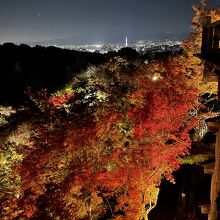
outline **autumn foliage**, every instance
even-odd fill
[[[104,65],[90,69],[74,78],[66,88],[54,94],[48,94],[44,91],[41,95],[32,95],[32,99],[41,106],[38,118],[32,121],[32,129],[31,144],[29,151],[20,150],[26,153],[22,161],[13,166],[13,175],[19,175],[21,179],[17,193],[6,198],[2,196],[2,211],[1,218],[6,220],[10,216],[15,218],[26,219],[94,219],[101,218],[124,219],[146,219],[149,212],[156,204],[161,179],[166,178],[173,182],[172,172],[179,168],[179,157],[187,154],[191,143],[189,132],[194,126],[196,119],[190,112],[197,107],[197,89],[186,84],[186,79],[181,66],[175,62],[175,58],[149,64],[138,64],[116,57]],[[151,80],[156,72],[159,80]]]
[[[184,54],[180,57],[178,62],[185,67],[184,71],[186,76],[188,76],[188,83],[192,85],[197,86],[200,94],[210,93],[211,94],[216,94],[218,90],[218,82],[210,82],[205,79],[205,75],[207,71],[204,68],[204,62],[195,55],[201,53],[202,38],[203,26],[205,18],[210,17],[212,23],[216,21],[220,20],[220,11],[219,7],[213,7],[215,8],[210,7],[210,0],[202,0],[200,5],[191,6],[194,12],[194,16],[193,18],[191,27],[193,31],[190,34],[188,39],[182,42],[181,46],[184,50]],[[212,71],[208,71],[209,73]]]
[[[184,47],[186,54],[151,63],[147,65],[142,61],[124,59],[120,57],[115,57],[104,64],[96,67],[91,67],[87,70],[75,76],[69,84],[61,90],[51,94],[45,90],[33,93],[28,92],[31,100],[38,110],[28,124],[28,128],[22,134],[28,134],[28,140],[24,143],[20,141],[14,141],[18,135],[6,142],[7,149],[11,149],[11,159],[7,164],[1,159],[1,166],[9,169],[5,175],[8,182],[1,186],[4,190],[0,197],[0,218],[4,220],[13,219],[49,219],[53,220],[94,219],[117,219],[136,220],[147,219],[148,214],[156,205],[161,180],[165,178],[174,182],[172,173],[180,167],[180,158],[188,154],[191,143],[190,132],[197,123],[197,117],[194,113],[198,108],[198,86],[201,81],[197,81],[201,75],[202,65],[200,61],[191,59],[193,45],[192,41],[185,42]],[[0,155],[9,158],[6,153],[2,151]],[[17,155],[13,147],[17,146]],[[16,186],[11,183],[16,179]]]

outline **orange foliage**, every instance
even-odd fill
[[[76,99],[71,99],[72,95],[63,95],[50,98],[48,102],[54,106],[54,110],[48,109],[49,118],[46,111],[43,126],[36,123],[33,129],[37,135],[34,139],[34,150],[22,162],[20,166],[20,174],[22,178],[22,184],[21,197],[23,212],[20,216],[28,219],[34,216],[43,218],[49,215],[54,217],[58,216],[62,219],[86,219],[98,216],[130,220],[144,218],[156,203],[158,188],[163,177],[173,181],[171,173],[179,167],[178,156],[187,154],[191,143],[188,131],[193,127],[195,119],[189,114],[189,110],[197,106],[197,90],[185,84],[185,78],[181,74],[182,69],[178,64],[174,64],[173,60],[168,60],[163,62],[150,64],[147,68],[143,66],[131,76],[127,75],[126,82],[124,73],[120,87],[115,88],[108,85],[109,93],[109,99],[101,105],[94,105],[95,110]],[[69,102],[73,107],[71,112],[66,116],[60,107]],[[155,82],[151,81],[150,77],[152,69],[156,69],[161,78]],[[116,79],[120,80],[119,73]],[[129,84],[129,89],[125,90]]]
[[[57,96],[55,95],[51,97],[50,96],[49,103],[51,104],[55,107],[59,107],[65,104],[69,101],[70,98],[74,97],[74,95],[70,93],[66,93],[68,92],[65,93],[60,96]]]

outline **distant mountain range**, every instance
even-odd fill
[[[40,45],[45,46],[54,45],[58,46],[73,45],[83,45],[102,44],[124,44],[125,42],[125,38],[126,36],[121,37],[121,34],[119,38],[117,38],[114,36],[108,36],[108,39],[103,39],[103,37],[90,34],[92,35],[80,35],[67,38],[61,38],[53,39],[38,41],[29,41],[17,42],[17,44],[26,44],[31,46]],[[184,37],[173,33],[158,33],[156,38],[151,37],[151,40],[156,41],[163,39],[167,39],[175,41],[177,40],[184,39]],[[128,41],[129,43],[139,41],[135,38],[137,37],[128,36]]]
[[[79,39],[75,37],[69,37],[71,38],[61,39],[53,39],[41,41],[35,41],[31,42],[31,41],[18,42],[18,44],[23,43],[23,44],[27,44],[31,46],[40,45],[44,45],[46,46],[51,45],[55,45],[59,46],[64,45],[78,45],[82,43],[83,43],[83,39]]]

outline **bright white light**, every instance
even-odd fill
[[[157,81],[158,79],[158,77],[157,76],[153,76],[152,79],[153,81]]]
[[[101,48],[103,46],[100,44],[95,44],[94,46],[97,48]]]
[[[15,195],[17,199],[21,196],[18,194]]]

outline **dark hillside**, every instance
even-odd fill
[[[166,59],[173,55],[168,52],[148,52],[144,55],[140,56],[133,48],[123,48],[117,52],[110,52],[106,54],[93,53],[89,52],[83,52],[59,48],[51,46],[47,47],[38,46],[33,47],[23,44],[19,45],[19,46],[12,43],[6,43],[0,46],[0,103],[5,104],[19,104],[23,102],[25,97],[24,92],[27,88],[31,87],[31,90],[38,91],[43,88],[45,88],[51,92],[59,90],[65,84],[71,80],[74,75],[83,71],[90,66],[105,63],[112,58],[118,56],[128,60],[135,60],[136,65],[139,65],[146,60],[150,61],[155,60]]]
[[[0,45],[0,74],[1,78],[0,85],[0,102],[19,102],[23,98],[24,90],[28,87],[37,90],[43,88],[47,88],[51,91],[59,89],[62,85],[68,81],[72,75],[86,69],[88,65],[100,64],[106,60],[105,56],[97,53],[81,52],[74,51],[52,47],[47,47],[37,46],[32,48],[26,45],[17,46],[11,43]]]

